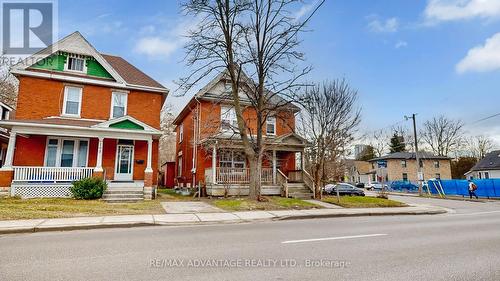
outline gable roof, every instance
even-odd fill
[[[208,83],[197,92],[185,106],[174,120],[173,124],[177,126],[187,113],[190,106],[195,100],[200,100],[215,101],[232,103],[232,96],[229,94],[213,92],[212,89],[221,81],[230,80],[227,70],[222,71],[217,75]],[[272,95],[269,102],[277,104],[282,103],[288,107],[294,112],[300,111],[300,108],[292,103],[287,103],[285,99],[278,94],[275,94],[268,90],[265,90]],[[241,80],[246,83],[254,83],[252,79],[247,76],[243,71],[241,74]],[[240,94],[240,100],[243,104],[246,103],[250,103],[249,98],[244,94]]]
[[[490,170],[500,170],[500,150],[496,150],[489,153],[481,160],[472,167],[471,171]]]
[[[416,159],[416,156],[414,152],[396,152],[384,156],[368,160],[371,162],[381,160],[398,159],[407,160]],[[421,151],[419,154],[420,159],[425,160],[448,160],[451,158],[444,156],[438,156],[433,154],[429,152]]]
[[[76,31],[48,47],[26,58],[13,66],[11,71],[13,74],[28,75],[41,71],[31,71],[32,62],[36,62],[46,58],[55,53],[60,52],[72,53],[84,55],[92,57],[110,74],[115,82],[100,82],[103,83],[109,83],[110,86],[117,87],[125,87],[144,88],[144,90],[150,90],[164,93],[168,93],[169,90],[120,57],[108,55],[104,55],[100,53],[77,31]],[[74,80],[79,78],[68,73],[60,72],[56,72],[60,74],[57,78],[65,78]],[[88,80],[99,80],[92,77],[84,77]],[[51,78],[55,78],[54,74]],[[49,71],[52,73],[56,71]]]
[[[127,121],[135,124],[141,127],[146,131],[158,133],[162,134],[161,133],[160,131],[141,121],[140,121],[133,117],[128,115],[126,115],[121,117],[113,119],[100,123],[94,125],[91,127],[100,128],[112,128],[114,124],[123,123],[121,122]]]

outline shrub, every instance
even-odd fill
[[[107,183],[103,179],[99,178],[95,178],[86,178],[76,181],[72,183],[73,185],[70,190],[74,198],[79,199],[83,199],[88,200],[101,198],[103,194],[107,187]]]

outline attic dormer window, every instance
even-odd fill
[[[66,70],[70,71],[81,72],[86,72],[85,61],[84,57],[83,57],[76,55],[69,55],[65,66],[66,66]]]

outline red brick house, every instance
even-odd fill
[[[43,57],[37,54],[14,66],[11,73],[19,79],[19,91],[15,119],[0,121],[0,126],[10,131],[4,165],[0,170],[0,187],[10,188],[11,194],[26,197],[51,196],[67,196],[71,181],[90,176],[103,177],[109,181],[109,189],[118,188],[129,188],[136,191],[133,199],[151,198],[152,192],[157,180],[158,162],[158,139],[160,135],[160,111],[168,93],[166,88],[120,57],[99,53],[80,33],[75,32],[50,47],[50,55]],[[38,55],[36,63],[30,64],[33,60]]]
[[[197,93],[188,103],[173,122],[176,127],[176,178],[178,186],[191,187],[199,185],[206,185],[207,195],[218,196],[226,194],[233,195],[248,195],[249,171],[248,166],[239,134],[235,133],[236,116],[229,93],[230,87],[226,73],[221,73]],[[282,195],[284,181],[292,194],[299,195],[311,196],[312,182],[309,175],[301,169],[304,149],[306,145],[306,141],[295,133],[295,116],[299,108],[291,104],[274,113],[266,121],[264,136],[266,151],[263,159],[262,182],[262,194],[271,195]],[[256,110],[246,101],[242,93],[243,116],[250,131],[255,131],[256,125]],[[249,88],[242,86],[242,92]]]

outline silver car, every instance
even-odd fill
[[[382,183],[378,182],[373,182],[369,184],[365,187],[369,190],[378,190],[387,189],[388,187],[388,185],[384,184],[383,186]]]

